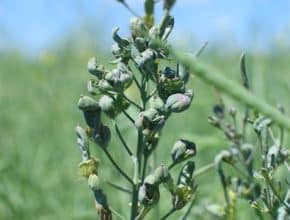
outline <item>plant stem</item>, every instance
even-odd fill
[[[116,189],[123,192],[130,194],[132,194],[132,191],[121,186],[115,184],[109,181],[105,181],[107,184]]]
[[[186,211],[183,216],[182,216],[180,220],[186,220],[186,219],[190,213],[193,207],[195,200],[196,197],[194,196],[189,205]]]
[[[164,215],[160,220],[165,220],[167,218],[177,210],[174,208],[172,208],[169,212]]]
[[[120,131],[116,123],[114,123],[115,129],[117,134],[119,138],[122,143],[122,144],[126,150],[129,155],[132,156],[133,154],[131,150],[130,149],[122,136]]]
[[[114,166],[122,176],[132,184],[133,184],[133,182],[129,177],[119,166],[115,161],[107,150],[106,148],[102,148],[106,155]]]
[[[208,164],[194,172],[193,178],[197,177],[205,173],[215,167],[215,163],[214,162],[209,164]]]

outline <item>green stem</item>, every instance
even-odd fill
[[[110,153],[108,152],[106,148],[102,148],[108,158],[114,166],[122,176],[132,184],[133,184],[133,182],[129,177],[119,166],[112,157]]]
[[[121,220],[125,220],[125,217],[124,217],[117,211],[110,206],[111,207],[109,207],[112,212],[117,218]]]
[[[132,191],[122,186],[120,186],[109,181],[105,181],[108,185],[120,191],[130,194],[132,194]]]
[[[132,156],[133,154],[131,150],[130,149],[122,136],[120,131],[116,123],[114,123],[115,129],[117,134],[119,138],[122,143],[122,144],[126,150],[129,155]]]
[[[174,208],[172,208],[169,212],[164,215],[160,220],[164,220],[168,218],[171,214],[172,214],[177,210]]]
[[[203,167],[194,172],[193,178],[197,177],[205,173],[215,167],[215,163],[211,163],[207,165],[206,165]]]
[[[275,108],[266,103],[266,102],[253,94],[233,80],[231,80],[225,76],[217,70],[208,65],[196,60],[191,56],[177,52],[173,52],[173,53],[180,63],[189,68],[194,75],[198,77],[203,81],[211,85],[213,85],[233,98],[256,110],[260,111],[264,115],[269,117],[275,122],[279,125],[289,130],[290,130],[290,118],[286,117],[280,112]]]

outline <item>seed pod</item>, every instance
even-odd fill
[[[95,174],[91,174],[88,179],[88,184],[90,188],[94,191],[96,190],[100,190],[100,181],[99,177]]]
[[[172,177],[167,167],[163,165],[160,165],[160,166],[156,168],[154,172],[154,176],[155,180],[158,185],[162,183],[165,187],[168,190],[172,193],[174,193],[175,188]]]
[[[107,95],[104,95],[100,98],[99,103],[99,104],[103,112],[105,112],[110,118],[114,118],[118,113],[117,109],[114,102],[113,98],[111,98],[111,97]]]
[[[171,32],[174,26],[174,19],[173,17],[168,14],[170,13],[165,13],[160,24],[160,29],[159,36],[162,40],[166,40]]]
[[[135,17],[130,20],[130,30],[133,37],[133,38],[138,37],[145,37],[147,34],[147,29],[145,24],[143,20],[143,19]]]
[[[179,163],[185,160],[194,156],[195,156],[196,152],[196,146],[194,142],[188,141],[183,139],[179,139],[174,145],[171,152],[172,159],[174,163]]]
[[[177,93],[169,96],[166,101],[165,107],[171,112],[177,112],[175,113],[181,112],[185,110],[190,106],[193,96],[193,94],[191,90],[188,90],[187,92],[183,94],[181,93]]]
[[[158,186],[154,184],[150,184],[145,182],[140,188],[139,191],[138,198],[141,204],[142,204],[145,206],[153,206],[159,201],[160,197],[159,187]]]
[[[88,160],[90,159],[89,142],[88,137],[85,131],[82,127],[78,126],[77,126],[75,130],[76,130],[77,138],[77,142],[81,151],[82,155],[82,159],[83,161]]]
[[[140,113],[135,121],[135,124],[138,129],[143,129],[143,134],[148,135],[149,133],[158,131],[161,127],[162,128],[165,122],[164,116],[163,115],[159,115],[159,113],[156,109],[152,108],[150,108],[145,111]]]
[[[88,126],[97,130],[100,124],[101,116],[101,109],[97,101],[87,96],[81,96],[78,102],[78,107],[83,111],[84,117]]]
[[[119,91],[119,92],[123,91],[130,86],[133,80],[133,76],[131,72],[129,71],[124,63],[120,62],[117,67],[118,68],[114,69],[105,75],[105,79],[115,91]]]
[[[100,107],[97,101],[94,100],[94,99],[87,96],[81,96],[78,102],[78,105],[79,109],[83,110],[84,111],[95,111],[100,110]]]
[[[130,44],[128,40],[122,38],[118,35],[119,27],[115,27],[117,28],[114,28],[112,35],[113,39],[121,48],[126,47]]]
[[[155,63],[155,59],[157,55],[156,54],[152,49],[148,48],[139,55],[135,57],[134,58],[134,59],[137,64],[139,68],[143,69],[146,73],[150,74],[151,73],[156,73],[157,68],[157,64]],[[148,76],[152,77],[151,75]]]
[[[100,129],[96,130],[95,129],[93,134],[95,143],[99,145],[100,147],[105,148],[106,148],[111,138],[111,134],[110,130],[108,126],[100,124]]]
[[[94,75],[99,79],[101,79],[105,73],[105,69],[104,69],[103,65],[99,65],[97,62],[97,61],[95,57],[93,57],[89,59],[88,63],[87,68],[90,74]]]
[[[192,177],[195,169],[195,165],[194,161],[188,161],[182,168],[178,178],[177,185],[192,185]]]
[[[139,52],[143,52],[146,48],[146,45],[147,43],[145,39],[140,37],[136,37],[134,41],[136,47]]]
[[[97,82],[94,80],[89,80],[87,86],[88,92],[93,95],[96,95],[97,93]]]

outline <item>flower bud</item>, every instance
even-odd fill
[[[88,160],[84,161],[79,164],[79,171],[81,175],[88,178],[91,174],[97,174],[97,170],[99,165],[99,160],[92,157]]]
[[[99,65],[97,62],[96,58],[94,57],[93,57],[89,59],[88,63],[87,68],[90,74],[94,75],[99,79],[103,78],[101,77],[105,74],[105,70],[103,66],[104,65]]]
[[[150,38],[154,40],[154,39],[158,39],[159,37],[160,29],[159,31],[159,26],[155,25],[156,26],[151,27],[149,31],[149,38]]]
[[[177,186],[173,199],[173,207],[176,209],[180,209],[182,208],[191,200],[194,193],[195,189],[189,186],[185,185],[181,185]]]
[[[99,177],[95,174],[91,174],[88,179],[88,184],[89,186],[93,191],[101,189],[100,188],[100,181]]]
[[[134,38],[137,37],[145,37],[147,34],[147,29],[145,24],[143,20],[143,19],[135,17],[130,20],[130,29],[131,33]]]
[[[143,52],[146,48],[146,43],[147,43],[145,39],[140,37],[136,37],[134,41],[136,47],[139,52]]]
[[[179,139],[174,145],[171,152],[172,159],[174,163],[179,163],[185,160],[194,156],[195,156],[196,152],[196,146],[194,142],[188,141],[183,139]]]
[[[185,110],[190,106],[193,96],[193,94],[191,90],[188,90],[187,92],[183,94],[181,93],[177,93],[169,96],[166,101],[165,107],[171,112],[177,112],[175,113],[181,112]]]

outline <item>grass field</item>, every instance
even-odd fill
[[[36,58],[28,58],[16,52],[8,52],[0,54],[0,175],[0,219],[6,220],[13,219],[63,219],[97,219],[92,196],[85,181],[78,174],[77,166],[80,161],[80,155],[77,147],[74,129],[77,124],[84,124],[83,118],[76,105],[79,95],[86,92],[86,82],[89,78],[86,69],[86,64],[89,57],[95,55],[104,60],[106,56],[96,47],[71,49],[64,47],[47,52]],[[228,145],[223,135],[207,124],[207,116],[211,114],[211,108],[215,102],[214,89],[193,78],[190,86],[196,95],[189,111],[172,117],[164,130],[157,154],[157,163],[170,164],[170,150],[175,140],[182,137],[195,141],[198,147],[198,153],[195,159],[198,168],[213,161],[214,155]],[[249,54],[248,61],[251,89],[256,94],[273,105],[280,103],[285,106],[287,115],[289,115],[290,73],[289,55],[281,51],[274,51],[268,54]],[[222,191],[216,174],[212,171],[196,179],[199,186],[199,191],[196,203],[191,216],[197,219],[211,219],[203,212],[204,205],[223,202]],[[206,50],[201,59],[214,65],[230,78],[239,80],[239,63],[240,51],[223,54],[222,47],[218,50]],[[110,163],[100,152],[97,147],[93,145],[95,155],[101,159],[100,175],[105,179],[122,184],[125,184]],[[128,196],[121,193],[117,194],[109,187],[105,186],[110,204],[121,213],[128,213]],[[130,160],[126,156],[118,141],[114,137],[109,146],[109,150],[118,161],[122,161],[123,168],[130,172]],[[120,117],[118,121],[130,145],[134,147],[135,139],[135,134],[124,118]],[[252,210],[246,209],[247,205],[246,201],[239,201],[238,219],[244,219],[254,214]],[[170,204],[169,199],[161,199],[162,203],[154,215],[162,214],[167,211]],[[232,100],[224,96],[225,102],[240,107],[239,100]],[[167,192],[162,192],[161,198],[167,198]],[[285,146],[290,143],[286,134]],[[177,219],[178,215],[173,215],[172,219]]]

